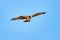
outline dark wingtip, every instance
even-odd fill
[[[45,12],[41,13],[43,14],[47,13]]]
[[[12,18],[11,21],[16,19],[14,18]]]
[[[13,21],[13,19],[10,20]]]

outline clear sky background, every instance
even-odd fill
[[[58,1],[52,0],[0,0],[0,40],[60,40],[60,28],[59,21],[60,23],[59,19],[60,21],[59,17],[60,13],[59,15],[59,10],[56,9],[60,9],[57,7],[60,7],[60,6],[57,5],[59,5],[59,1],[57,0]],[[31,22],[25,23],[24,24],[23,20],[11,21],[10,19],[14,17],[16,17],[22,15],[31,15],[37,12],[42,12],[40,11],[48,12],[46,14],[39,16],[36,17],[31,19]]]

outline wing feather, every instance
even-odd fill
[[[32,15],[32,17],[38,16],[46,13],[47,12],[39,12],[37,13]]]

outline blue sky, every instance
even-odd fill
[[[60,21],[59,16],[60,14],[56,14],[59,13],[59,10],[56,9],[60,9],[57,7],[60,7],[60,6],[57,5],[59,5],[59,1],[57,0],[58,1],[52,0],[0,0],[0,40],[59,40],[60,38],[59,39],[60,35],[60,31],[59,27],[60,29],[59,25],[60,27],[59,23],[59,19]],[[22,20],[14,21],[9,20],[14,17],[16,17],[22,15],[31,15],[37,12],[41,12],[42,11],[48,12],[46,14],[39,16],[36,17],[31,19],[31,22],[28,23],[24,23]]]

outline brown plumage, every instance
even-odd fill
[[[39,12],[35,14],[34,14],[31,16],[21,16],[14,18],[10,19],[12,20],[16,20],[25,19],[24,23],[25,22],[30,22],[30,19],[33,17],[44,14],[47,12]]]

